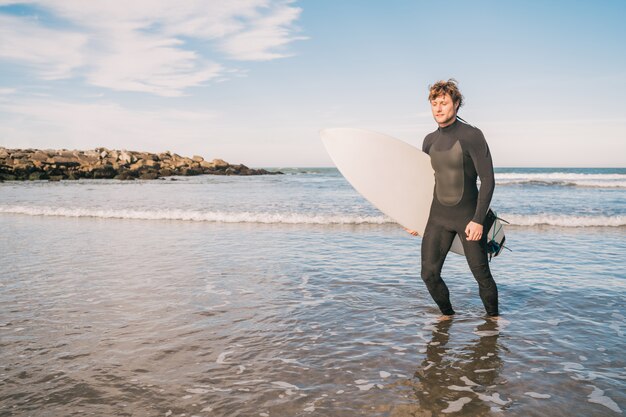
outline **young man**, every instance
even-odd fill
[[[495,185],[491,155],[483,134],[480,130],[457,119],[457,113],[463,102],[463,97],[454,79],[440,81],[430,86],[429,99],[433,116],[439,128],[425,137],[422,150],[431,156],[431,163],[435,173],[435,188],[428,222],[424,233],[421,252],[422,260],[421,276],[434,300],[443,314],[442,319],[450,318],[455,313],[450,302],[449,291],[440,274],[446,256],[456,235],[460,237],[468,264],[479,286],[479,293],[488,316],[498,317],[498,296],[497,287],[489,268],[487,249],[487,231],[483,227]],[[481,181],[480,192],[477,186],[477,176]],[[410,234],[417,235],[414,231],[406,229]]]

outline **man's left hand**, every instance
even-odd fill
[[[476,241],[481,239],[483,231],[483,227],[482,225],[472,221],[470,221],[466,227],[465,231],[467,239],[467,240],[472,241]]]

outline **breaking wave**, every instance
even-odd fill
[[[598,188],[626,188],[626,174],[590,174],[576,173],[554,172],[552,173],[495,173],[496,183],[500,185],[529,184],[534,185],[550,185],[569,186]]]
[[[105,209],[31,206],[0,206],[0,213],[36,216],[54,216],[80,218],[85,217],[107,219],[164,220],[233,223],[295,224],[342,225],[395,224],[393,220],[384,215],[320,214],[289,212],[285,213],[255,212],[246,211],[238,212],[182,210],[177,209],[155,210]],[[531,227],[544,225],[569,228],[588,227],[626,227],[626,216],[581,216],[571,215],[537,214],[526,215],[499,213],[501,217],[505,219],[513,226],[520,226]]]

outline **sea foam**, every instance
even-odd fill
[[[240,212],[167,209],[143,210],[119,209],[106,209],[67,207],[5,205],[0,207],[0,213],[36,216],[54,216],[80,218],[123,219],[146,220],[166,220],[231,223],[297,224],[330,225],[360,225],[395,224],[393,220],[383,215],[327,214],[317,214],[302,212],[264,212],[244,211]],[[568,228],[593,227],[626,227],[626,216],[611,216],[593,215],[587,216],[544,214],[532,214],[528,215],[499,213],[499,216],[505,219],[513,226],[552,226]]]

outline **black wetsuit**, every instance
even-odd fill
[[[497,287],[490,271],[486,248],[488,227],[484,224],[495,185],[492,162],[489,149],[481,130],[457,120],[453,124],[436,130],[425,137],[423,144],[423,151],[431,156],[431,161],[435,174],[435,188],[428,222],[424,234],[421,251],[422,259],[422,268],[421,275],[431,295],[443,314],[450,315],[454,314],[450,301],[448,289],[440,275],[444,261],[456,234],[460,237],[468,264],[479,286],[479,292],[487,314],[491,316],[498,316],[498,298]],[[465,233],[466,227],[471,220],[484,226],[482,237],[479,241],[467,241]],[[481,181],[480,192],[477,186],[477,176]]]

